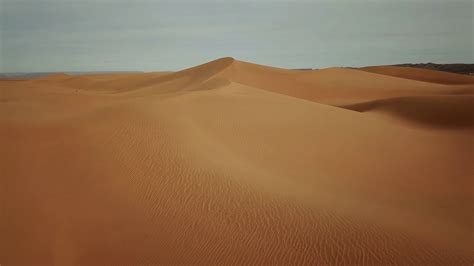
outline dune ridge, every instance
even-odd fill
[[[471,164],[474,148],[474,85],[434,71],[393,76],[383,72],[335,68],[313,71],[286,70],[225,58],[176,72],[113,74],[74,76],[60,74],[29,80],[0,82],[0,144],[2,148],[0,184],[0,263],[7,265],[201,264],[426,265],[467,265],[474,260],[472,251],[473,171]]]

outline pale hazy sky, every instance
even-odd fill
[[[176,70],[226,56],[231,56],[241,60],[288,68],[315,68],[333,66],[355,66],[389,64],[412,62],[465,63],[474,63],[473,46],[473,0],[262,0],[42,0],[0,0],[0,72],[76,71],[123,70]]]

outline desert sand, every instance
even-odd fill
[[[379,66],[360,69],[336,68],[308,71],[286,70],[224,58],[177,72],[72,76],[60,74],[29,80],[0,80],[0,265],[128,265],[185,264],[224,265],[232,264],[283,265],[305,264],[320,265],[473,265],[474,166],[474,77],[427,70]]]

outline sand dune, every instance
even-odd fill
[[[393,98],[371,101],[345,106],[345,108],[361,112],[382,113],[387,114],[415,122],[414,126],[432,125],[438,127],[451,127],[470,128],[474,127],[474,95],[442,95],[440,96],[420,96]]]
[[[455,81],[435,83],[405,74],[396,76],[359,70],[336,68],[314,71],[296,71],[275,68],[224,58],[202,65],[173,73],[143,73],[77,76],[57,75],[22,81],[0,81],[0,144],[2,148],[0,187],[0,263],[7,265],[76,265],[215,264],[412,265],[470,265],[474,259],[472,251],[473,176],[472,161],[474,154],[474,85]],[[422,72],[436,81],[439,72]]]
[[[373,67],[365,67],[360,69],[370,72],[375,73],[392,76],[415,80],[444,84],[474,84],[474,76],[462,75],[453,73],[430,70],[416,68],[412,68],[391,66],[377,66]]]

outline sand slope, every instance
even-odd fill
[[[474,258],[472,251],[473,176],[472,159],[474,154],[473,85],[437,84],[349,69],[331,69],[315,71],[294,71],[274,68],[223,58],[200,66],[172,73],[153,73],[89,76],[56,75],[28,81],[0,81],[0,144],[2,148],[0,175],[0,263],[7,265],[63,265],[234,264],[394,265],[470,265]]]

